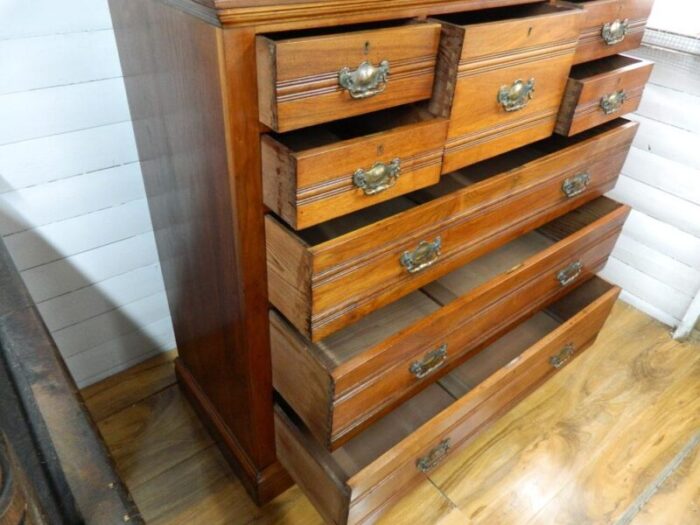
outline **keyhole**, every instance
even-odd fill
[[[384,151],[384,146],[385,145],[381,144],[377,146],[377,155],[379,156],[383,155]]]
[[[533,27],[531,27],[528,29],[528,33],[527,36],[530,37],[533,31]]]
[[[364,45],[364,54],[367,55],[369,54],[370,48],[370,43],[368,40]]]

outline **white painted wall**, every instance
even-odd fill
[[[672,327],[684,326],[678,335],[685,335],[697,321],[700,290],[700,40],[676,39],[653,29],[700,37],[700,4],[686,0],[656,0],[645,41],[653,42],[695,50],[698,54],[677,53],[663,48],[644,47],[630,54],[656,61],[655,68],[637,113],[629,118],[639,121],[641,125],[617,186],[610,194],[613,198],[632,205],[634,209],[608,264],[601,275],[623,287],[623,299]]]
[[[83,386],[121,370],[157,352],[172,349],[175,344],[143,186],[117,50],[106,0],[0,0],[0,233],[7,246],[78,384]]]

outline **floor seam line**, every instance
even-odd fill
[[[684,446],[670,461],[662,470],[656,478],[650,482],[640,494],[630,505],[625,512],[613,525],[629,525],[632,521],[660,489],[665,482],[673,475],[683,462],[695,449],[700,443],[700,430],[697,430],[688,442]]]

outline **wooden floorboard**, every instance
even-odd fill
[[[668,328],[629,306],[619,302],[596,344],[467,447],[444,464],[384,517],[383,524],[562,524],[579,525],[588,523],[622,525],[621,519],[633,525],[700,523],[700,451],[687,445],[700,430],[700,345],[697,340],[684,343],[672,341]],[[91,387],[85,394],[120,471],[148,523],[165,524],[255,524],[318,525],[323,521],[296,486],[259,510],[252,503],[172,381],[168,356]]]

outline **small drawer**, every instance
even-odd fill
[[[491,341],[531,314],[559,298],[594,275],[607,261],[630,209],[604,197],[600,197],[528,234],[521,237],[385,307],[316,344],[310,343],[278,314],[271,312],[271,344],[274,387],[304,422],[316,439],[330,449],[335,449],[399,403],[437,380],[451,369],[473,356]]]
[[[580,9],[541,3],[537,4],[449,15],[440,18],[443,30],[435,93],[430,105],[435,114],[451,117],[442,172],[449,172],[550,136],[553,131],[577,43],[583,14]]]
[[[491,423],[586,349],[594,341],[619,293],[619,289],[596,277],[588,281],[555,303],[514,328],[472,359],[391,412],[332,453],[322,447],[295,414],[280,399],[275,416],[277,455],[282,464],[328,522],[341,525],[372,522],[433,469],[471,441]]]
[[[283,132],[431,98],[440,33],[439,23],[414,23],[393,27],[383,27],[331,34],[323,30],[312,36],[280,34],[256,37],[257,54],[259,113],[261,122],[276,131]]]
[[[415,290],[476,258],[612,189],[619,174],[638,125],[621,119],[566,140],[557,137],[488,161],[442,178],[440,183],[405,197],[400,197],[299,232],[292,231],[272,216],[265,217],[269,295],[271,303],[303,334],[315,342],[359,320],[371,312]]]
[[[653,4],[653,0],[570,0],[558,2],[559,4],[582,8],[585,14],[580,37],[573,63],[578,64],[638,48],[641,44],[643,35]]]
[[[565,94],[559,114],[555,131],[561,135],[570,136],[612,120],[620,116],[634,111],[638,108],[644,88],[650,76],[653,66],[652,62],[622,55],[614,55],[608,57],[574,66],[571,71]]]
[[[443,153],[448,121],[442,118],[434,118],[424,107],[406,106],[283,134],[264,135],[262,139],[262,163],[264,203],[294,229],[303,229],[436,183],[440,180]]]

